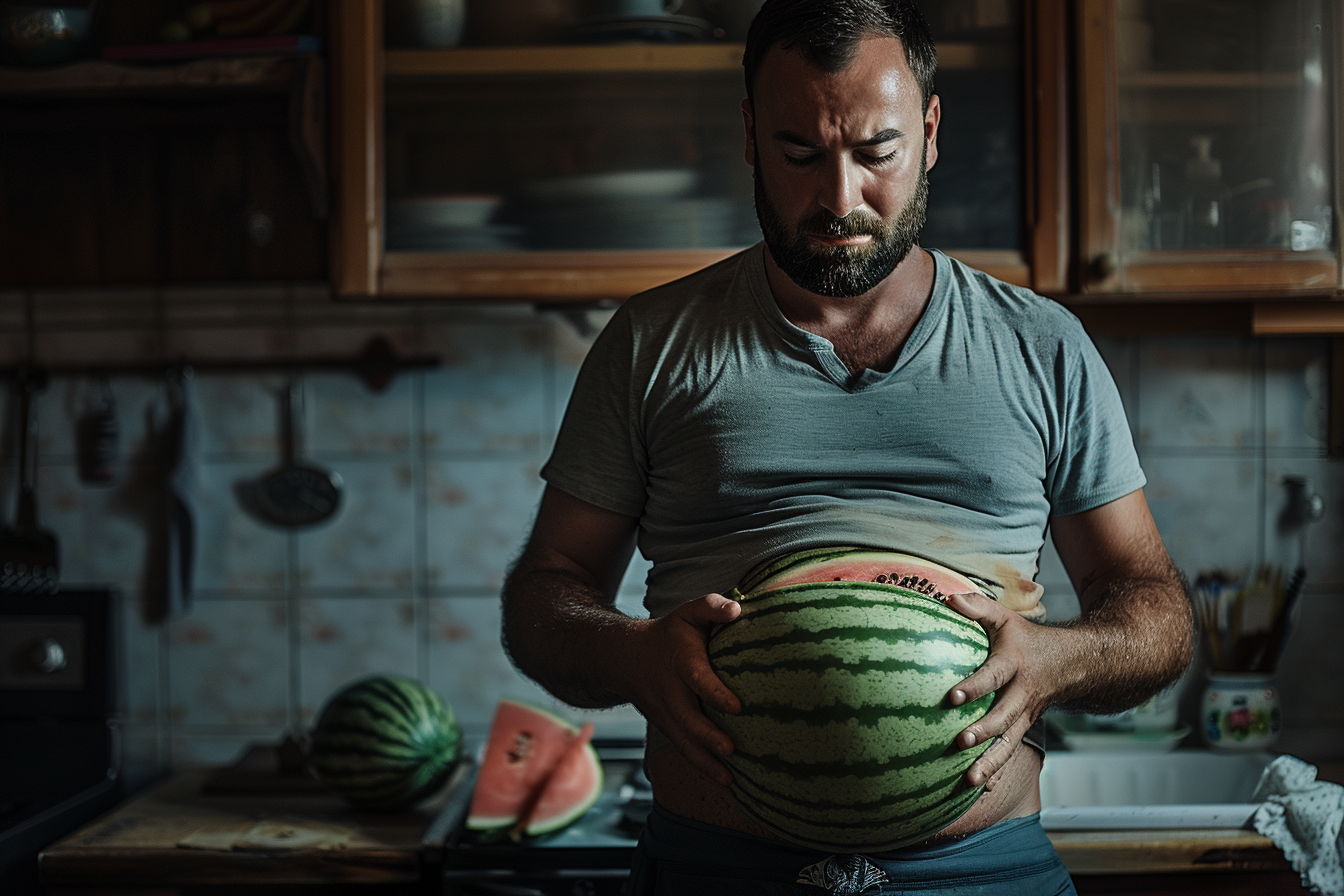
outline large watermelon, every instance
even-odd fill
[[[397,809],[416,803],[442,786],[460,759],[461,730],[452,711],[437,694],[416,680],[400,676],[378,675],[358,681],[340,690],[323,709],[311,733],[310,760],[315,773],[334,791],[358,808]]]
[[[592,724],[587,724],[581,729],[544,710],[514,700],[500,699],[483,752],[465,828],[488,833],[536,836],[558,830],[578,818],[595,802],[603,787],[602,765],[591,743]]]
[[[725,760],[734,774],[733,792],[747,811],[781,836],[800,845],[834,852],[857,853],[895,849],[921,841],[956,820],[974,803],[984,788],[966,786],[962,776],[989,743],[958,751],[952,740],[990,708],[993,694],[956,708],[946,701],[948,691],[977,668],[988,655],[988,636],[977,623],[944,606],[935,594],[885,582],[834,581],[837,566],[829,566],[825,581],[758,587],[771,577],[757,575],[758,588],[736,592],[743,613],[711,635],[708,652],[714,670],[744,706],[739,716],[706,711],[734,742],[734,752]]]

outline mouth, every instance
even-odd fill
[[[856,247],[868,245],[873,239],[873,235],[867,233],[843,235],[837,235],[822,233],[807,233],[808,238],[814,242],[826,247]]]

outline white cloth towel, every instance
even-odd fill
[[[1300,875],[1305,886],[1323,896],[1344,896],[1344,832],[1340,823],[1344,820],[1344,786],[1316,780],[1317,768],[1291,755],[1283,755],[1274,760],[1264,771],[1254,794],[1254,800],[1264,800],[1253,816],[1255,830],[1273,841]]]

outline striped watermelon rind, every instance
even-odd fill
[[[955,708],[946,702],[946,692],[976,669],[988,655],[988,638],[982,627],[928,596],[900,586],[865,582],[827,581],[768,588],[741,597],[742,614],[710,636],[709,657],[716,672],[744,707],[737,716],[706,709],[734,743],[734,752],[725,760],[734,774],[733,792],[746,810],[780,836],[804,846],[836,852],[868,852],[897,849],[926,839],[964,814],[984,790],[962,781],[967,769],[989,744],[958,751],[953,738],[989,710],[994,694]]]
[[[462,731],[451,708],[433,691],[414,679],[391,675],[373,675],[341,689],[323,709],[311,733],[310,764],[320,779],[351,804],[364,809],[391,810],[406,807],[430,795],[443,785],[460,760]]]

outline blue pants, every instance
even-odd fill
[[[747,835],[673,815],[655,804],[635,855],[631,878],[631,896],[861,896],[895,896],[908,893],[923,896],[1077,896],[1073,883],[1040,824],[1039,815],[1006,820],[962,839],[887,853],[880,857],[833,855]]]

